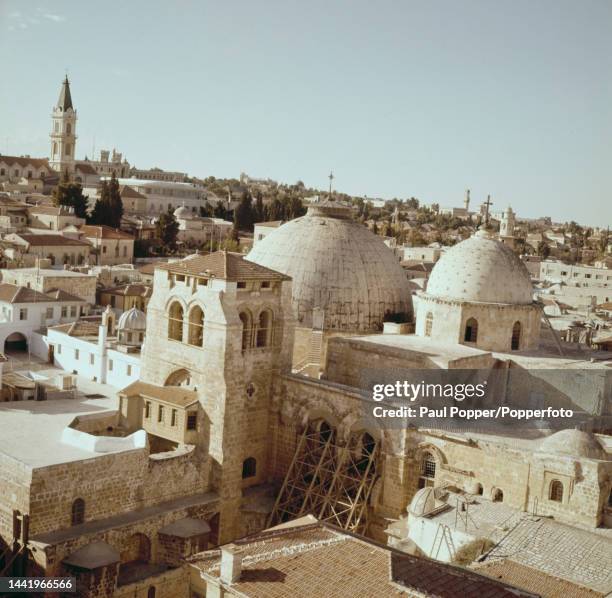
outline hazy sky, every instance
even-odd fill
[[[389,198],[415,196],[427,202],[459,206],[468,186],[476,204],[491,192],[495,212],[510,203],[521,216],[551,215],[554,219],[612,226],[612,0],[547,0],[351,1],[285,0],[193,2],[171,0],[87,1],[0,0],[0,153],[48,156],[51,112],[67,69],[79,118],[77,158],[101,148],[118,148],[134,166],[182,170],[197,176],[237,177],[242,170],[252,175],[325,188],[330,168],[335,172],[337,188],[348,193]]]

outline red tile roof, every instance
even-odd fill
[[[84,174],[94,175],[98,174],[97,173],[94,167],[89,164],[85,162],[80,162],[75,165],[75,170],[79,171]]]
[[[88,238],[105,239],[134,240],[134,237],[120,230],[104,225],[82,225],[79,230]]]
[[[290,280],[290,277],[247,260],[240,254],[222,251],[206,255],[194,254],[180,261],[163,264],[156,268],[179,274],[187,274],[232,281],[259,280]]]
[[[57,234],[17,234],[17,236],[26,242],[31,246],[84,246],[91,247],[90,243]]]
[[[486,575],[497,580],[515,585],[536,593],[545,598],[556,598],[564,596],[568,598],[598,598],[605,595],[595,590],[586,588],[513,561],[506,559],[501,561],[495,561],[476,566],[474,570],[481,574]]]
[[[462,568],[444,564],[422,557],[412,556],[344,531],[327,524],[319,522],[314,524],[272,529],[234,542],[231,546],[234,552],[242,558],[242,570],[240,578],[232,584],[229,594],[257,598],[272,598],[325,596],[329,598],[352,598],[356,596],[372,597],[427,596],[439,598],[534,598],[536,595]],[[220,550],[211,550],[193,556],[188,561],[208,578],[219,578]]]
[[[0,163],[4,163],[10,166],[16,164],[22,167],[31,166],[38,168],[45,168],[51,170],[47,158],[35,158],[10,156],[4,155],[0,155]]]

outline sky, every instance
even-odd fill
[[[550,216],[560,222],[572,220],[593,226],[612,226],[612,0],[431,0],[354,0],[174,1],[144,0],[92,2],[60,0],[0,0],[0,54],[3,66],[0,87],[0,154],[49,156],[50,113],[67,72],[78,117],[77,159],[114,146],[137,168],[159,167],[201,177],[238,177],[241,172],[289,183],[301,180],[308,186],[326,189],[328,172],[333,171],[337,190],[367,197],[399,198],[418,197],[422,202],[459,207],[468,187],[475,207],[491,193],[494,213],[510,204],[520,217]]]

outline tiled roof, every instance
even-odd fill
[[[146,196],[140,193],[128,185],[123,185],[120,189],[120,194],[122,198],[146,199]]]
[[[182,407],[186,407],[198,401],[197,392],[180,386],[158,386],[138,381],[136,381],[131,384],[120,391],[119,395],[130,397],[138,395]]]
[[[32,246],[84,246],[91,247],[88,242],[75,239],[65,236],[57,234],[18,234],[17,236]]]
[[[232,545],[233,551],[242,558],[242,572],[240,578],[231,585],[238,595],[254,598],[269,598],[325,596],[329,598],[352,598],[356,596],[378,597],[415,595],[442,598],[509,598],[534,597],[534,595],[467,570],[447,565],[422,557],[411,556],[323,523],[273,529],[236,541]],[[212,550],[190,557],[189,562],[209,577],[219,578],[220,550]]]
[[[35,158],[0,155],[0,163],[4,163],[10,166],[16,164],[22,167],[28,166],[32,166],[38,168],[46,168],[50,170],[50,167],[47,158]]]
[[[82,318],[74,322],[66,324],[62,324],[52,327],[52,329],[66,334],[72,337],[97,337],[99,330],[99,326],[101,323],[101,317],[95,317],[91,318]]]
[[[89,164],[85,162],[80,162],[75,165],[75,170],[79,171],[84,174],[96,175],[97,173],[94,167]]]
[[[50,297],[33,289],[11,284],[4,283],[0,283],[0,301],[8,303],[23,303],[46,302],[51,301]]]
[[[469,570],[421,557],[400,553],[392,553],[391,558],[391,577],[393,581],[405,587],[421,593],[439,598],[455,598],[459,596],[466,598],[503,598],[534,597],[539,595],[526,591],[521,591],[500,581],[487,580],[484,576],[475,573]]]
[[[51,298],[55,301],[74,302],[85,302],[83,299],[75,295],[73,295],[62,289],[52,289],[44,293]]]
[[[195,254],[182,260],[161,265],[157,268],[180,274],[186,274],[197,275],[231,281],[260,280],[290,280],[290,277],[247,260],[240,254],[223,251],[219,251],[208,255],[199,255]]]
[[[503,582],[509,583],[536,593],[545,598],[556,598],[564,596],[568,598],[596,598],[604,596],[604,594],[594,590],[586,588],[565,580],[561,579],[524,565],[506,559],[500,561],[488,562],[474,568],[477,572]]]
[[[151,293],[151,286],[149,285],[129,283],[130,284],[121,285],[110,288],[100,289],[100,293],[104,293],[123,296],[131,296],[148,297]]]
[[[80,227],[80,231],[88,238],[105,239],[133,240],[134,237],[124,232],[105,225],[84,225]]]
[[[160,267],[163,263],[164,264],[168,263],[164,260],[165,261],[160,261],[146,264],[142,266],[138,267],[138,271],[142,274],[149,275],[153,275],[155,269]]]

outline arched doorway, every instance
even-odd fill
[[[27,339],[24,334],[18,332],[14,332],[7,336],[4,345],[4,353],[17,352],[28,352],[28,346]]]

